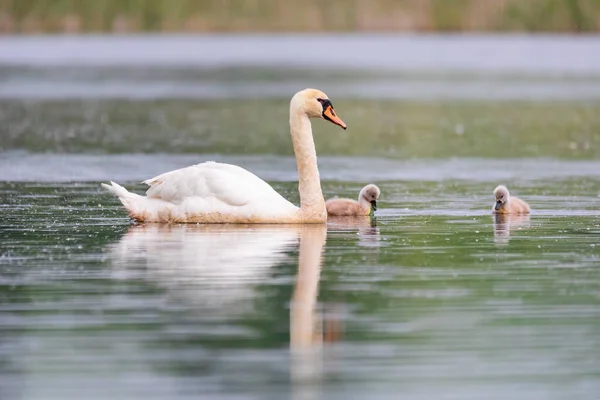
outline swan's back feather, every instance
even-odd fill
[[[285,199],[263,180],[242,168],[233,165],[211,162],[207,162],[165,173],[142,182],[151,186],[144,197],[130,192],[112,181],[110,185],[102,185],[117,196],[125,206],[131,218],[138,221],[155,222],[225,223],[272,223],[285,221],[293,223],[300,221],[300,209]]]
[[[267,183],[250,172],[238,166],[214,162],[206,162],[165,173],[144,181],[150,187],[146,193],[149,198],[155,198],[175,204],[179,204],[186,199],[198,197],[208,200],[212,198],[231,206],[242,206],[254,201],[287,201],[280,195]]]

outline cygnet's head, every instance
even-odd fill
[[[508,190],[505,186],[501,185],[500,185],[495,188],[494,193],[496,201],[495,209],[497,210],[506,204],[509,199],[510,195]]]
[[[377,186],[373,184],[368,184],[370,185],[367,185],[362,189],[360,193],[360,197],[366,199],[371,205],[374,211],[377,210],[377,201],[381,194],[380,190]]]
[[[347,125],[338,117],[328,96],[322,91],[315,89],[306,89],[296,93],[292,98],[290,105],[290,112],[300,109],[310,118],[322,118],[331,122],[345,129],[347,128]]]

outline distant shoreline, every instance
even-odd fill
[[[492,32],[589,33],[600,32],[600,3],[592,0],[470,0],[450,2],[446,0],[331,0],[327,2],[312,0],[297,1],[280,0],[276,3],[266,0],[149,0],[135,3],[120,0],[90,1],[0,0],[0,34],[83,33],[273,33],[290,32],[294,33],[317,32],[323,33],[362,32]]]

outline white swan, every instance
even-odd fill
[[[168,172],[143,182],[150,186],[145,196],[134,194],[114,182],[101,185],[117,195],[132,218],[140,222],[212,223],[326,223],[327,213],[321,188],[315,147],[309,118],[323,118],[346,129],[346,125],[336,114],[330,101],[324,92],[314,89],[305,89],[295,94],[290,101],[290,128],[299,176],[299,190],[301,206],[299,208],[285,199],[264,181],[245,169],[234,165],[212,162],[208,162]]]

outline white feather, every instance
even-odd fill
[[[103,184],[104,187],[118,196],[133,218],[144,221],[177,222],[212,222],[203,218],[226,215],[231,221],[238,220],[251,223],[255,219],[265,219],[265,210],[269,211],[267,217],[275,221],[297,213],[299,209],[276,192],[269,184],[250,172],[238,166],[211,161],[164,173],[142,182],[150,186],[145,197],[134,194],[114,182],[109,185]]]

